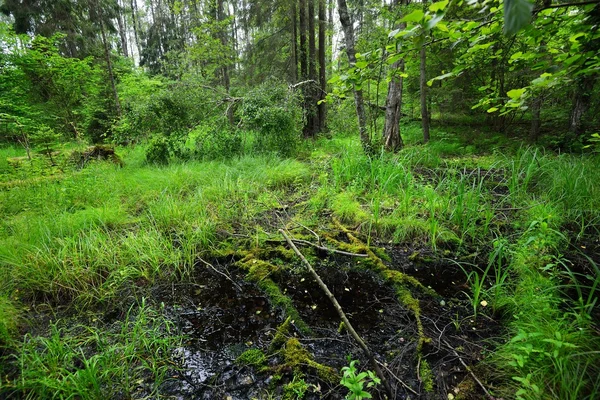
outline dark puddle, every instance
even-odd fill
[[[271,308],[267,299],[255,285],[245,282],[240,276],[232,275],[231,279],[236,282],[237,289],[229,279],[202,265],[198,267],[198,273],[193,279],[194,283],[184,283],[156,288],[153,294],[156,301],[164,303],[165,313],[176,325],[185,339],[184,346],[174,350],[173,357],[181,369],[162,388],[171,398],[184,399],[212,399],[219,398],[244,399],[256,397],[266,384],[258,379],[250,369],[240,367],[234,363],[235,359],[248,348],[267,346],[274,330],[283,320],[281,313]]]
[[[174,350],[172,359],[181,367],[163,387],[163,394],[180,399],[239,399],[264,398],[267,393],[281,399],[284,385],[293,379],[293,371],[283,371],[281,379],[275,383],[272,372],[259,373],[252,368],[236,365],[234,360],[249,347],[267,350],[277,327],[286,319],[281,311],[270,306],[268,300],[256,286],[243,280],[243,273],[233,267],[229,268],[231,280],[202,265],[191,282],[152,288],[152,298],[164,304],[167,315],[175,322],[186,341],[182,347]],[[467,302],[456,298],[465,285],[464,274],[456,264],[422,257],[414,257],[414,249],[387,249],[392,258],[389,266],[415,276],[443,296],[435,299],[420,295],[424,335],[432,339],[423,349],[422,355],[429,363],[433,372],[437,396],[444,397],[468,375],[448,345],[462,349],[462,357],[470,366],[480,360],[485,349],[479,342],[499,334],[499,326],[489,318],[469,319],[471,311]],[[330,257],[314,267],[339,302],[351,322],[376,355],[400,379],[420,394],[419,398],[433,398],[424,389],[417,373],[418,362],[416,346],[418,335],[414,313],[398,302],[394,288],[369,271],[361,270],[356,258]],[[340,320],[336,310],[311,276],[303,270],[287,270],[271,277],[285,294],[289,296],[301,317],[313,331],[311,336],[292,332],[319,363],[330,366],[339,371],[351,359],[358,359],[362,368],[370,368],[360,349],[345,329],[340,330]],[[342,399],[347,392],[342,386],[324,383],[311,369],[303,370],[305,382],[314,385],[304,399]],[[416,398],[398,382],[391,379],[397,399]],[[276,353],[267,362],[273,367],[284,361]],[[379,391],[373,390],[373,398],[382,398]],[[216,268],[229,274],[221,265]]]

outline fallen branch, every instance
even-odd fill
[[[224,272],[220,271],[211,264],[201,258],[198,258],[201,262],[212,269],[212,270],[221,275],[227,279],[240,291],[242,291],[242,289],[238,284],[234,282],[232,278],[231,278],[226,274]]]
[[[322,251],[348,256],[366,258],[369,256],[366,254],[348,252],[341,250],[334,249],[319,245],[306,240],[298,239],[291,239],[294,243],[298,244],[307,245],[314,247]],[[279,240],[275,240],[273,241],[279,242]],[[273,239],[269,240],[270,241]]]
[[[293,251],[297,254],[326,295],[329,298],[348,331],[353,337],[362,349],[369,360],[376,373],[382,382],[389,399],[393,399],[392,391],[390,386],[374,356],[367,345],[354,329],[337,300],[329,289],[307,260],[298,249],[288,235],[281,228],[279,231],[286,240]]]
[[[444,344],[449,348],[458,359],[460,362],[470,374],[473,379],[474,379],[484,392],[485,393],[487,398],[491,400],[495,400],[495,399],[487,390],[483,384],[477,377],[471,369],[464,361],[461,357],[451,345],[445,340],[443,340]]]
[[[417,392],[395,375],[386,365],[379,362],[378,363],[386,369],[390,375],[396,379],[402,386],[412,393],[418,396],[420,394]]]

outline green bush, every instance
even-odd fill
[[[170,160],[169,142],[165,137],[161,136],[156,136],[150,141],[146,150],[146,160],[148,163],[164,165],[168,164]]]
[[[185,139],[182,143],[184,147],[183,152],[189,154],[191,158],[202,159],[213,159],[230,157],[241,153],[242,147],[242,140],[240,132],[229,128],[226,122],[220,123],[217,121],[212,120],[200,124],[190,131]]]
[[[276,152],[283,156],[290,156],[296,153],[301,138],[301,122],[302,114],[298,96],[290,90],[285,84],[269,81],[252,90],[246,95],[241,111],[241,117],[246,127],[257,132],[255,147],[257,151]]]

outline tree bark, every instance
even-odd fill
[[[427,95],[426,72],[426,47],[422,43],[420,53],[420,95],[421,113],[422,121],[423,137],[424,143],[428,142],[430,138],[429,128],[430,128],[429,114],[427,106]]]
[[[354,36],[354,30],[352,22],[349,15],[346,0],[338,0],[338,9],[340,20],[344,34],[346,46],[346,53],[351,67],[355,66],[356,62],[356,55],[354,45],[355,41]],[[363,99],[362,90],[356,88],[356,84],[353,84],[353,88],[355,101],[355,105],[358,121],[361,144],[366,154],[372,154],[373,150],[370,136],[367,130],[366,116]]]
[[[113,71],[109,48],[105,30],[102,11],[98,4],[97,0],[95,4],[97,8],[97,13],[99,21],[101,31],[101,35],[104,48],[105,55],[109,77],[113,94],[115,103],[115,107],[117,115],[120,119],[121,115],[121,107],[114,76]]]
[[[223,84],[227,93],[229,93],[230,87],[229,69],[228,64],[228,60],[226,60],[226,63],[221,67],[222,81]],[[217,8],[216,12],[217,16],[217,21],[220,22],[224,20],[225,18],[223,6],[223,0],[217,0]],[[227,30],[225,29],[219,32],[219,38],[224,48],[226,48],[228,44]]]
[[[126,32],[126,26],[124,21],[123,16],[124,7],[122,6],[120,1],[117,2],[118,10],[117,21],[122,50],[125,57],[129,57],[128,45],[127,41]]]
[[[130,2],[132,13],[132,19],[134,34],[135,42],[138,54],[138,56],[141,55],[141,49],[138,30],[139,30],[138,22],[137,7],[136,0],[130,0]]]
[[[291,82],[296,83],[298,79],[298,61],[297,28],[297,5],[295,1],[291,1],[291,32],[292,36],[291,41],[291,61],[292,65],[291,72]]]
[[[402,76],[398,76],[397,72],[404,73],[404,60],[400,59],[392,64],[391,68],[392,72],[392,76],[388,85],[388,92],[385,109],[384,140],[384,145],[387,151],[397,151],[403,147],[403,141],[400,132],[400,122],[402,102],[403,86],[403,80]]]
[[[573,99],[573,104],[570,118],[569,131],[575,135],[579,136],[582,132],[582,121],[591,104],[593,87],[594,88],[596,77],[592,75],[577,78],[576,88]]]
[[[400,132],[400,121],[402,104],[403,84],[403,78],[401,75],[404,71],[405,64],[403,59],[399,59],[391,65],[390,69],[392,74],[388,86],[388,92],[386,100],[383,137],[386,150],[391,151],[396,151],[403,147],[403,141]],[[396,7],[403,2],[399,0],[395,0],[392,7]],[[403,29],[406,27],[406,23],[399,23],[398,28]]]
[[[320,89],[318,98],[321,102],[318,106],[318,115],[319,125],[318,130],[321,131],[325,128],[326,104],[323,100],[325,99],[325,93],[327,92],[326,83],[326,62],[325,58],[326,40],[326,23],[325,0],[319,0],[319,77]]]
[[[532,117],[530,134],[530,138],[531,142],[535,142],[538,140],[540,131],[541,123],[540,114],[541,116],[542,96],[538,94],[534,99],[532,103]]]
[[[300,44],[299,54],[300,60],[300,80],[304,80],[308,78],[307,51],[307,23],[306,19],[307,9],[306,0],[299,0],[299,22]]]

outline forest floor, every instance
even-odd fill
[[[16,149],[3,150],[0,159],[0,357],[0,395],[5,398],[341,399],[349,393],[348,386],[360,386],[377,398],[385,398],[383,384],[368,388],[368,376],[343,375],[342,368],[359,359],[358,371],[374,369],[340,319],[334,307],[278,230],[287,232],[339,302],[354,328],[374,353],[396,399],[536,398],[547,393],[563,398],[594,398],[599,392],[597,344],[600,334],[596,287],[600,282],[600,166],[597,158],[552,154],[531,148],[516,148],[507,138],[493,138],[475,143],[464,136],[458,141],[439,131],[433,143],[422,145],[408,135],[409,146],[397,155],[363,156],[356,138],[338,137],[306,143],[297,160],[249,154],[232,160],[177,163],[162,167],[144,164],[142,147],[117,149],[125,165],[96,160],[84,166],[72,166],[64,156],[55,167],[41,156],[31,163]]]

